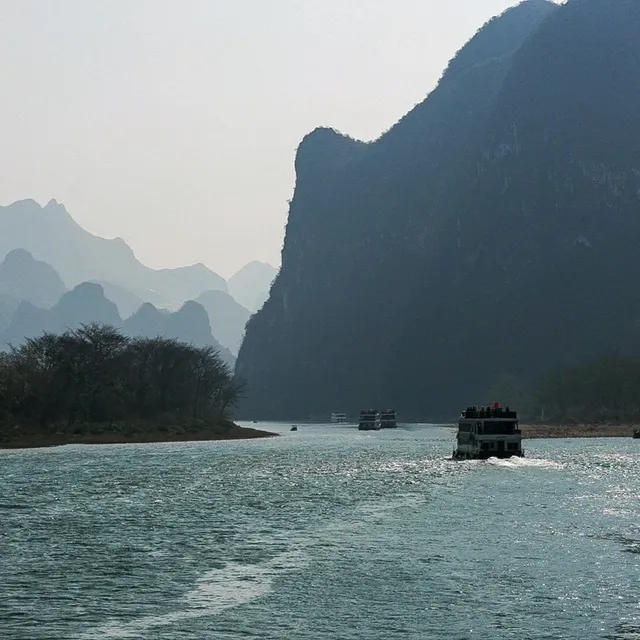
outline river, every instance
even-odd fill
[[[247,441],[67,447],[0,452],[0,639],[5,640],[45,640],[135,638],[154,640],[282,640],[439,640],[640,639],[640,439],[527,440],[527,458],[510,461],[452,462],[453,429],[418,424],[377,432],[359,432],[353,426],[305,425],[290,433],[290,425],[262,423],[257,427],[282,433],[282,437]]]

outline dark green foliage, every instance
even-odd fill
[[[545,417],[554,420],[573,419],[577,421],[598,420],[630,420],[637,421],[640,416],[640,357],[623,356],[615,354],[602,357],[581,366],[556,372],[545,379],[540,386],[538,401],[545,411]]]
[[[199,420],[212,424],[218,423],[238,400],[242,387],[213,347],[198,348],[175,340],[160,338],[127,338],[111,326],[93,324],[60,334],[45,333],[0,356],[0,420],[39,426],[45,428],[54,424],[82,430],[81,424],[114,423],[120,420],[135,420],[150,421],[171,415],[182,423]]]

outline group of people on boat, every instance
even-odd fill
[[[505,409],[496,405],[492,406],[482,407],[471,406],[462,412],[462,417],[467,418],[517,418],[517,412],[510,410],[508,406]]]

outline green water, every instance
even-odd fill
[[[0,453],[0,639],[9,640],[136,638],[167,640],[198,639],[404,640],[441,639],[640,639],[640,441],[629,439],[527,441],[527,459],[514,461],[456,462],[448,460],[454,444],[451,429],[416,425],[381,432],[359,432],[351,426],[302,425],[292,434],[288,425],[259,425],[283,433],[281,438],[240,442],[159,444],[100,447],[76,446]]]

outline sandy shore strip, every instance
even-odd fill
[[[32,433],[16,435],[11,438],[0,441],[0,449],[12,449],[54,447],[75,444],[98,445],[137,443],[188,442],[209,441],[219,441],[276,437],[280,434],[250,428],[235,426],[218,430],[205,429],[199,430],[185,430],[181,432],[161,431],[152,431],[129,434],[120,432],[90,433],[75,434],[71,433],[52,433],[44,434]]]

